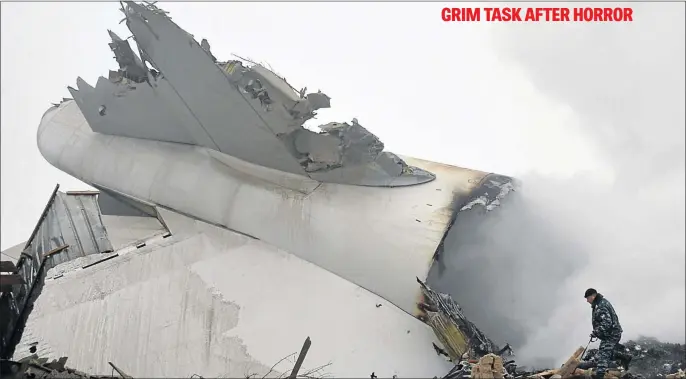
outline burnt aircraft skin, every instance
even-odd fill
[[[302,127],[306,121],[315,117],[317,109],[330,108],[330,97],[320,92],[306,94],[306,88],[297,91],[281,77],[257,63],[249,67],[240,60],[217,62],[206,39],[199,43],[192,36],[172,22],[165,12],[152,5],[127,2],[124,10],[126,23],[138,45],[141,59],[133,51],[128,41],[109,31],[112,42],[110,46],[120,67],[118,71],[111,71],[108,79],[101,77],[94,88],[78,77],[77,89],[68,88],[92,129],[98,133],[203,146],[261,166],[309,177],[317,181],[358,185],[395,187],[425,183],[435,179],[435,174],[407,165],[400,157],[384,150],[384,144],[355,119],[347,123],[331,123],[320,126],[321,132],[316,133]]]

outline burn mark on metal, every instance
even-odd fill
[[[502,195],[502,186],[514,191],[513,184],[513,178],[495,174],[488,174],[481,179],[475,189],[466,197],[455,194],[450,207],[452,210],[451,218],[446,227],[445,231],[433,257],[434,262],[440,263],[442,254],[445,249],[445,241],[457,218],[460,212],[471,210],[474,205],[480,204],[486,207],[486,209],[491,210],[495,207],[500,205],[500,200],[509,190]],[[494,191],[494,187],[499,188]],[[494,206],[489,209],[488,206]]]
[[[450,295],[433,291],[426,283],[417,278],[422,292],[422,301],[416,305],[422,312],[416,317],[428,324],[446,349],[448,354],[453,361],[458,362],[462,359],[462,355],[468,352],[478,356],[498,351],[500,349],[464,315],[458,303],[454,301]]]

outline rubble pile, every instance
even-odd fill
[[[465,378],[494,379],[522,378],[533,379],[588,378],[592,376],[595,365],[595,357],[597,349],[586,349],[579,347],[560,368],[536,371],[532,372],[517,367],[514,360],[508,360],[501,355],[491,353],[484,355],[479,359],[469,359],[466,353],[462,358],[443,379],[460,379]],[[637,340],[624,343],[623,347],[632,357],[629,370],[625,370],[619,363],[612,362],[604,378],[609,379],[619,378],[626,379],[658,378],[669,379],[686,379],[686,344],[664,343],[652,338],[641,337]]]
[[[686,367],[686,344],[667,343],[661,342],[654,338],[645,337],[641,337],[636,340],[629,341],[623,344],[625,351],[632,356],[630,371],[633,377],[639,377],[652,378],[656,377],[683,378]],[[596,349],[589,349],[584,359],[590,361],[595,361]]]
[[[43,379],[97,379],[112,378],[112,376],[97,376],[84,373],[65,367],[67,357],[62,357],[56,360],[48,362],[48,358],[39,358],[34,354],[17,362],[9,360],[4,360],[0,361],[0,379],[22,379],[26,378]]]
[[[629,341],[624,345],[633,357],[630,371],[638,373],[647,377],[662,375],[677,374],[681,369],[682,377],[684,377],[683,373],[686,369],[686,344],[663,343],[653,338],[642,337],[634,341]]]

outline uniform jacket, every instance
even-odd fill
[[[592,304],[592,322],[594,333],[599,339],[604,340],[621,337],[622,329],[617,315],[611,303],[601,295],[599,292]]]

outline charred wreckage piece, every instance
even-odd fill
[[[447,355],[451,361],[458,362],[465,356],[479,357],[491,353],[497,352],[499,348],[470,321],[465,317],[459,305],[448,294],[438,293],[429,288],[427,284],[417,278],[417,282],[420,284],[424,301],[417,306],[426,313],[419,318],[432,327],[436,335],[447,350]]]
[[[470,359],[465,357],[442,379],[459,379],[468,378],[491,379],[519,378],[536,379],[561,379],[565,378],[586,379],[594,377],[596,348],[589,350],[584,354],[584,348],[580,347],[560,368],[531,371],[517,367],[513,360],[507,360],[500,351],[498,354],[489,353],[478,359]],[[605,379],[637,379],[650,378],[679,379],[686,378],[686,374],[683,369],[686,358],[686,345],[681,344],[663,343],[654,339],[641,337],[638,341],[628,341],[624,346],[626,352],[633,356],[630,370],[613,361],[605,375]]]

